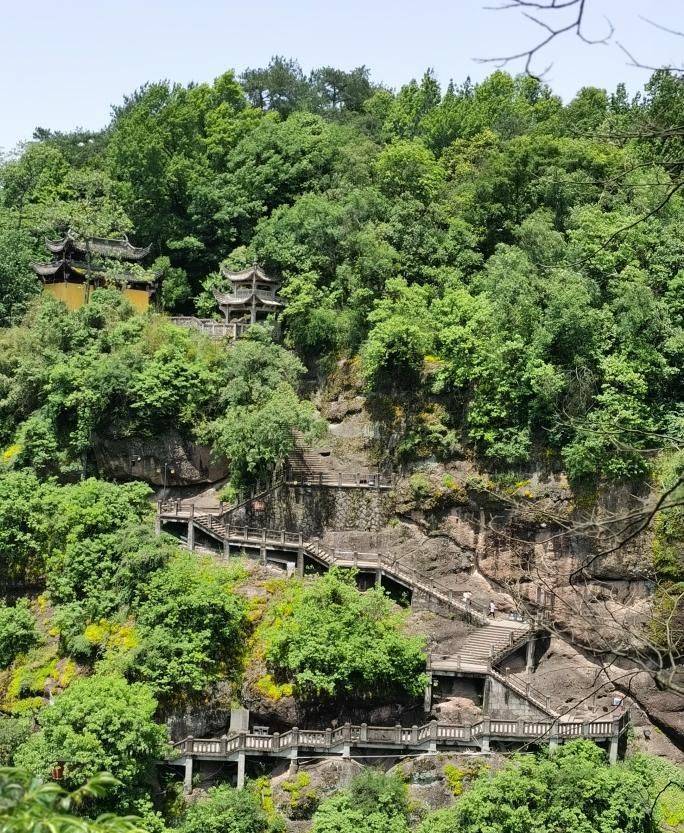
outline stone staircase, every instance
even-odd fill
[[[469,635],[460,649],[460,656],[464,662],[488,661],[504,649],[509,647],[511,643],[511,634],[528,633],[529,627],[525,624],[503,619],[499,620],[494,619],[491,623],[479,628]]]
[[[362,487],[367,486],[374,486],[387,489],[391,484],[391,478],[384,476],[365,467],[352,468],[341,464],[335,459],[330,451],[325,449],[316,451],[305,446],[303,438],[295,432],[295,447],[287,459],[284,469],[287,482],[326,486]]]

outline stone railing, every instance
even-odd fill
[[[533,739],[551,742],[582,737],[597,740],[615,739],[621,735],[629,724],[629,712],[617,718],[588,721],[539,721],[484,719],[472,725],[451,724],[434,721],[420,726],[373,726],[363,723],[359,725],[346,724],[326,730],[293,728],[283,733],[262,734],[242,732],[211,739],[185,738],[173,744],[175,756],[227,759],[240,750],[252,754],[283,754],[295,749],[313,750],[324,755],[348,755],[353,747],[374,747],[436,751],[438,747],[468,744],[485,740],[494,740],[528,742]]]
[[[222,322],[211,319],[205,319],[192,316],[173,316],[170,320],[174,325],[197,330],[211,338],[229,338],[234,340],[238,338],[242,335],[249,325],[241,322]]]
[[[290,465],[285,472],[286,482],[290,485],[321,486],[348,488],[371,488],[390,489],[393,485],[393,480],[391,476],[379,473],[355,472],[344,472],[331,469],[327,471],[307,471],[305,467],[300,468]]]

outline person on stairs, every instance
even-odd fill
[[[497,610],[496,602],[490,601],[489,605],[488,616],[491,618],[495,618]]]

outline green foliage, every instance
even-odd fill
[[[485,829],[494,833],[517,833],[523,829],[540,833],[561,829],[590,833],[599,830],[603,833],[648,833],[652,830],[648,792],[652,782],[649,776],[637,775],[625,765],[608,766],[603,752],[590,741],[573,741],[551,754],[517,757],[502,770],[492,775],[480,775],[452,808],[437,811],[427,816],[419,828],[420,833],[480,833]]]
[[[28,600],[20,598],[14,606],[8,606],[0,601],[0,669],[8,666],[17,655],[25,652],[36,644],[39,640],[34,618],[29,606]]]
[[[252,790],[237,790],[231,787],[223,785],[209,789],[205,798],[191,804],[177,826],[181,833],[270,833],[277,833],[279,825],[271,821],[266,811],[262,809],[259,799]]]
[[[321,803],[313,818],[312,833],[408,833],[409,804],[406,786],[398,775],[388,775],[368,769],[353,779],[349,787]]]
[[[12,764],[14,752],[24,743],[30,734],[32,729],[30,716],[25,715],[15,717],[7,716],[0,717],[0,767],[5,767]]]
[[[665,831],[678,831],[684,826],[684,774],[679,766],[665,759],[641,754],[637,754],[627,759],[625,765],[630,774],[637,777],[648,792],[653,812],[654,821]]]
[[[257,641],[275,678],[293,682],[299,695],[306,699],[321,697],[376,699],[402,695],[418,696],[424,687],[424,641],[405,632],[405,614],[398,611],[381,589],[376,588],[363,593],[357,590],[353,573],[333,569],[323,576],[303,583],[290,582],[271,603],[257,631]]]
[[[101,800],[114,787],[120,786],[116,779],[105,773],[99,773],[70,792],[55,782],[44,782],[27,771],[17,768],[1,768],[0,773],[0,828],[7,833],[37,833],[46,829],[58,833],[141,833],[142,829],[138,818],[117,816],[107,812],[94,818],[83,817],[83,811],[95,800]]]
[[[49,776],[55,764],[64,764],[64,785],[73,788],[102,771],[109,771],[120,783],[111,793],[120,808],[133,806],[134,791],[145,783],[156,760],[163,756],[166,750],[166,729],[153,721],[157,703],[148,687],[140,683],[130,684],[116,675],[97,675],[77,680],[48,707],[38,714],[39,729],[16,752],[14,761],[37,775]]]
[[[217,455],[227,455],[233,465],[235,483],[252,479],[279,461],[291,450],[293,427],[308,431],[316,424],[311,406],[299,400],[296,390],[304,368],[296,358],[272,342],[262,327],[232,348],[171,325],[160,317],[136,316],[117,290],[96,290],[87,306],[73,313],[47,297],[34,309],[21,329],[0,336],[0,437],[10,444],[6,467],[33,467],[40,476],[59,475],[65,479],[94,469],[93,440],[124,440],[176,430],[188,440],[209,439]]]
[[[310,786],[311,776],[306,772],[300,770],[292,781],[285,781],[281,784],[281,788],[288,796],[289,800],[286,812],[288,817],[292,819],[306,819],[311,818],[319,803],[319,798],[318,791]]]
[[[235,571],[213,564],[209,559],[200,562],[191,554],[179,554],[168,563],[167,569],[156,571],[141,589],[141,597],[136,606],[136,625],[140,640],[129,670],[130,676],[149,682],[158,693],[168,696],[182,690],[201,691],[212,680],[227,676],[234,672],[243,649],[246,625],[246,601],[234,592]]]

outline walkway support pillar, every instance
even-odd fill
[[[376,587],[381,587],[382,585],[382,568],[378,568],[376,571],[375,579],[375,583]]]
[[[238,790],[244,788],[245,782],[245,770],[246,758],[244,749],[238,750],[237,765],[237,780],[236,784]]]
[[[530,673],[534,670],[535,660],[535,646],[536,640],[534,635],[531,635],[527,643],[526,650],[526,672]]]
[[[559,745],[560,740],[559,735],[559,728],[557,722],[554,721],[551,728],[549,736],[549,751],[552,753],[556,751]]]
[[[300,545],[297,550],[296,569],[296,574],[299,578],[303,578],[304,574],[304,551],[302,546]]]
[[[192,791],[193,767],[193,760],[192,756],[188,754],[185,759],[184,778],[183,788],[184,794],[189,795]]]
[[[155,523],[154,527],[156,535],[160,535],[161,531],[162,524],[161,523],[161,518],[159,514],[158,513],[155,517]]]
[[[609,753],[609,761],[611,765],[617,763],[619,748],[619,728],[620,730],[619,720],[613,720],[612,729],[612,735],[610,740]]]
[[[188,522],[187,531],[187,546],[190,551],[194,551],[195,545],[195,535],[194,522],[191,518]]]
[[[227,560],[230,556],[230,542],[228,538],[224,536],[223,545],[223,555]]]

